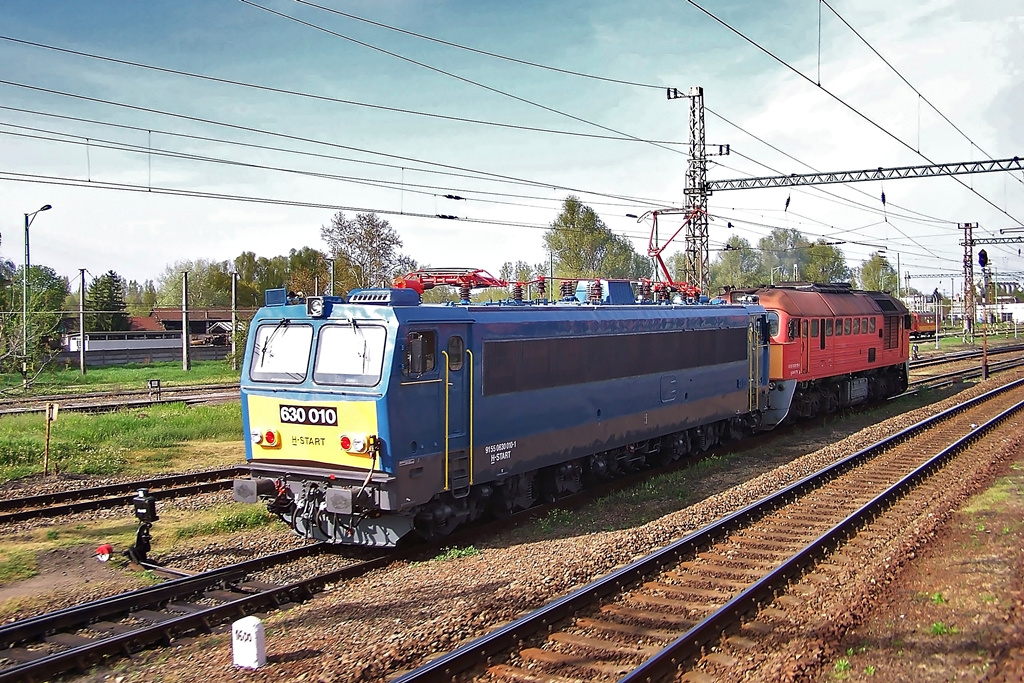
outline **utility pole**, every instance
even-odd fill
[[[80,330],[79,349],[79,357],[80,371],[82,375],[86,375],[85,351],[86,353],[85,321],[84,308],[86,291],[85,288],[85,275],[86,269],[80,268],[80,290],[79,313],[79,326]]]
[[[185,372],[190,371],[191,365],[189,342],[188,292],[188,272],[183,270],[182,275],[182,367]]]
[[[973,344],[974,338],[975,300],[974,295],[973,264],[973,229],[978,223],[960,223],[958,227],[964,231],[965,236],[962,243],[964,247],[964,303],[963,307],[964,317],[964,335],[965,339],[969,336]]]
[[[232,359],[231,364],[232,370],[238,370],[237,348],[236,341],[238,325],[237,324],[237,292],[238,272],[231,272],[231,300],[232,312],[231,327],[230,346]]]

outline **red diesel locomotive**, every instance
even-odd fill
[[[770,378],[774,390],[792,395],[790,414],[795,417],[808,417],[836,412],[839,408],[896,395],[907,389],[911,317],[904,304],[887,293],[855,290],[848,284],[783,283],[768,287],[732,290],[730,300],[738,301],[739,297],[755,294],[768,312],[770,327]]]

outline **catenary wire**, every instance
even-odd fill
[[[691,5],[710,18],[777,62],[801,78],[814,85],[838,103],[892,139],[932,164],[936,163],[927,156],[871,118],[826,88],[821,86],[784,60],[699,4],[693,0],[685,0]],[[994,208],[1019,224],[1022,222],[954,175],[950,177]]]
[[[514,94],[430,65],[340,33],[256,3],[251,0],[239,0],[245,4],[282,18],[393,57],[471,85],[543,110],[622,136],[677,154],[685,155],[686,152],[655,142],[648,141],[621,131]]]
[[[621,134],[615,136],[553,129],[454,116],[362,102],[301,91],[259,84],[164,67],[106,56],[7,36],[0,34],[0,39],[19,44],[126,66],[217,83],[333,103],[464,123],[551,134],[608,140],[649,143],[655,143],[659,145],[684,145],[689,143],[681,141],[659,140],[649,140]]]

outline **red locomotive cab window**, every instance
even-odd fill
[[[834,319],[826,319],[825,324],[825,336],[827,337],[833,335]]]
[[[844,319],[844,334],[849,335],[852,333],[852,319]]]
[[[817,338],[819,334],[819,321],[816,319],[811,321],[811,331],[810,338]]]
[[[852,333],[855,335],[860,334],[860,318],[854,318],[852,322]]]
[[[868,334],[868,318],[862,318],[861,321],[861,332],[864,334]]]
[[[800,324],[800,320],[795,318],[790,318],[788,325],[788,340],[792,341],[799,337]]]
[[[835,332],[836,336],[843,336],[843,319],[837,319],[835,323]]]
[[[802,323],[801,336],[804,338],[808,338],[809,334],[808,333],[808,321],[803,319]]]
[[[872,317],[873,318],[869,318],[869,333],[874,334],[876,330],[876,319]]]

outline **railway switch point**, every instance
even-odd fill
[[[232,640],[233,660],[234,666],[252,669],[257,669],[266,664],[265,635],[264,627],[260,619],[255,616],[248,616],[232,623]]]

